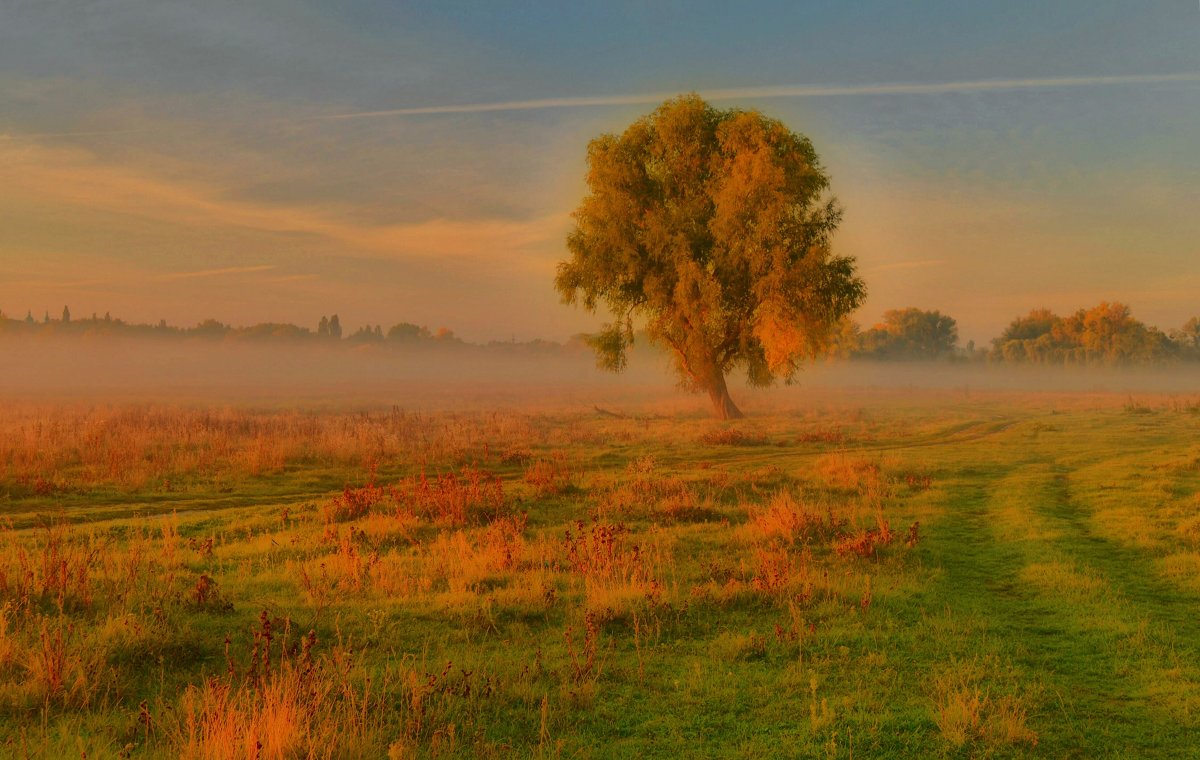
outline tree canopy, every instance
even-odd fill
[[[1194,356],[1200,356],[1200,317],[1192,317],[1178,330],[1172,332],[1172,338],[1180,347],[1184,351]]]
[[[993,343],[991,358],[997,360],[1038,364],[1095,364],[1114,365],[1158,362],[1171,358],[1187,345],[1186,325],[1174,342],[1160,330],[1147,326],[1133,317],[1128,306],[1121,303],[1103,302],[1090,309],[1081,309],[1066,317],[1061,317],[1046,309],[1039,309],[1013,321]]]
[[[911,308],[889,310],[884,313],[882,322],[861,335],[859,355],[881,359],[934,359],[955,354],[958,341],[957,323],[954,319],[935,310],[929,311]]]
[[[617,135],[603,134],[588,144],[588,193],[574,214],[575,225],[566,242],[572,257],[559,264],[555,285],[565,302],[593,311],[602,303],[614,319],[589,341],[604,369],[623,370],[635,320],[644,321],[647,336],[669,349],[683,387],[708,393],[720,418],[742,416],[727,393],[726,374],[737,367],[744,369],[751,385],[764,386],[780,378],[791,381],[804,362],[824,352],[846,316],[859,306],[866,292],[851,257],[833,255],[829,242],[842,217],[840,207],[826,195],[830,183],[808,138],[755,111],[717,110],[694,94],[670,100]]]

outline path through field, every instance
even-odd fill
[[[974,622],[978,639],[968,649],[991,651],[1012,662],[1043,691],[1038,719],[1057,728],[1040,732],[1040,749],[1050,756],[1144,756],[1200,753],[1196,738],[1200,683],[1196,654],[1200,641],[1200,610],[1194,554],[1196,536],[1180,535],[1178,523],[1199,514],[1195,437],[1195,419],[1111,411],[1104,414],[1064,414],[1010,423],[989,435],[926,451],[925,455],[945,475],[940,501],[942,516],[929,531],[927,562],[943,571],[937,583],[918,596],[922,604]],[[1190,574],[1170,573],[1171,559],[1188,558]]]

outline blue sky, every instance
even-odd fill
[[[563,337],[601,321],[559,305],[550,283],[573,208],[581,197],[585,143],[650,111],[656,97],[695,89],[722,106],[756,107],[812,137],[847,213],[835,245],[858,258],[871,295],[858,320],[869,325],[886,309],[911,305],[941,309],[958,319],[965,337],[985,341],[1014,316],[1041,305],[1065,311],[1106,299],[1128,301],[1140,318],[1170,329],[1200,310],[1200,5],[1195,2],[818,3],[607,3],[190,2],[9,0],[0,5],[0,255],[0,310],[110,312],[136,319],[314,322],[323,313],[339,312],[348,326],[406,320],[453,327],[468,338]]]

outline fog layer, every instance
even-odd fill
[[[5,366],[0,374],[0,396],[9,401],[25,399],[226,403],[274,406],[337,405],[395,405],[415,409],[637,405],[670,403],[684,409],[705,410],[707,399],[678,390],[665,357],[644,351],[631,356],[628,370],[618,376],[598,369],[588,352],[564,350],[526,351],[451,349],[382,350],[372,347],[358,348],[138,341],[5,341],[0,344]],[[735,377],[731,385],[736,398],[749,407],[795,403],[814,393],[882,389],[901,394],[906,390],[1144,393],[1200,394],[1200,367],[1190,363],[1150,369],[1053,368],[972,363],[858,362],[817,363],[800,374],[795,385],[753,390]]]

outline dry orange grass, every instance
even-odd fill
[[[878,462],[860,457],[855,457],[843,452],[823,456],[816,462],[815,470],[825,483],[834,488],[860,492],[878,488],[883,478],[882,468]]]
[[[536,496],[541,497],[560,494],[572,486],[574,482],[574,474],[568,463],[564,452],[556,451],[550,456],[534,460],[526,467],[523,477],[525,483],[532,487]]]
[[[438,462],[483,461],[491,456],[489,440],[525,441],[537,439],[529,416],[514,413],[425,415],[394,408],[389,411],[311,413],[174,406],[140,406],[12,404],[0,408],[0,483],[19,493],[46,495],[111,486],[127,490],[177,490],[196,480],[225,482],[279,473],[288,465],[346,465],[367,470],[383,461]]]
[[[229,659],[229,672],[223,677],[213,677],[186,689],[174,711],[160,705],[160,712],[168,716],[165,729],[180,757],[198,760],[220,760],[306,758],[326,758],[343,755],[362,742],[378,725],[379,695],[356,668],[352,651],[339,645],[327,653],[317,654],[317,636],[311,632],[297,643],[291,641],[290,621],[273,620],[264,612],[254,635],[248,670],[235,672],[234,659]]]
[[[773,495],[765,505],[751,504],[746,507],[748,520],[742,531],[754,541],[777,541],[789,544],[810,541],[817,538],[828,538],[842,532],[847,526],[847,519],[834,513],[832,506],[826,505],[822,507],[796,498],[791,491],[783,490]]]

